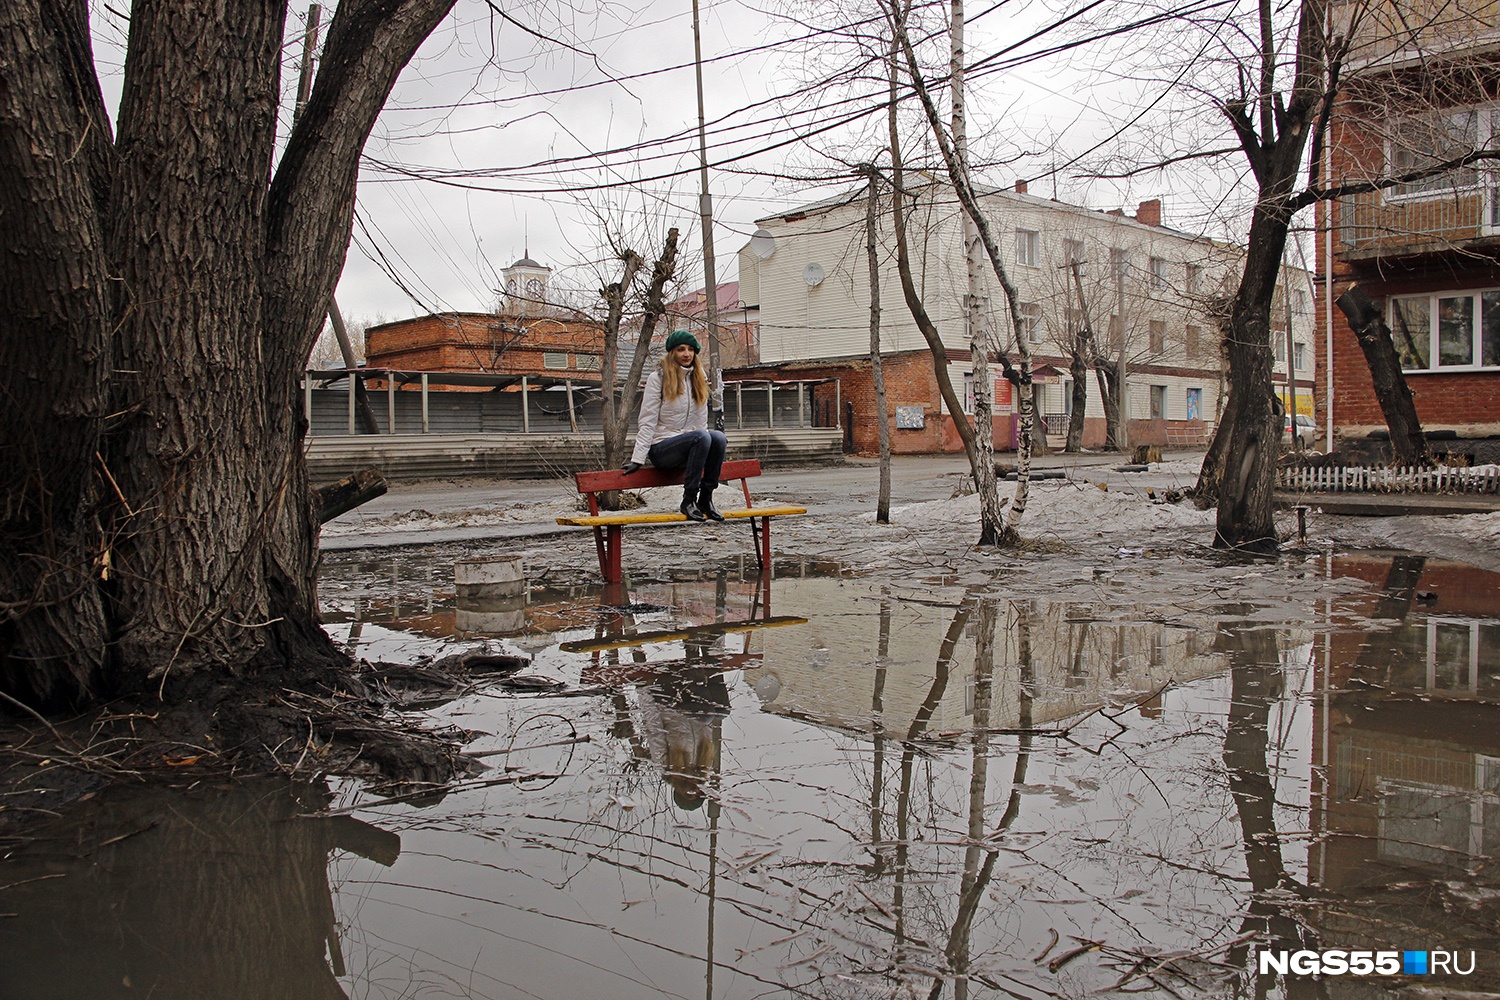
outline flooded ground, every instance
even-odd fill
[[[398,662],[483,647],[530,658],[529,666],[428,711],[467,730],[490,770],[434,801],[376,802],[359,787],[267,783],[169,792],[115,789],[58,817],[48,838],[14,846],[0,871],[0,997],[1026,997],[1094,995],[1368,997],[1425,985],[1500,990],[1500,879],[1490,874],[1500,837],[1500,575],[1398,551],[1290,555],[1261,565],[1131,553],[1057,561],[1033,574],[858,575],[828,561],[780,559],[768,577],[744,558],[606,593],[582,572],[533,572],[524,598],[458,598],[451,549],[405,549],[330,556],[323,586],[330,630],[362,658]],[[1304,976],[1262,969],[1257,951],[1331,950],[1455,952],[1470,976]]]

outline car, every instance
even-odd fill
[[[1311,448],[1316,440],[1316,426],[1312,418],[1304,414],[1296,414],[1294,419],[1292,414],[1287,414],[1284,421],[1283,434],[1284,438],[1292,438],[1292,442],[1298,450]],[[1295,433],[1292,431],[1295,422]]]

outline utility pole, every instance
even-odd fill
[[[712,388],[709,407],[715,411],[714,420],[716,429],[723,430],[723,386],[720,358],[716,270],[713,237],[713,222],[706,147],[706,120],[703,83],[700,17],[698,0],[694,0],[692,5],[696,86],[698,110],[698,133],[700,160],[700,195],[699,202],[704,264],[706,321],[708,342],[708,364]]]
[[[341,312],[335,299],[331,295],[327,313],[335,334],[349,377],[354,380],[356,408],[365,432],[369,434],[379,434],[379,428],[362,379],[356,372],[358,364]],[[297,95],[293,117],[293,129],[300,118],[309,100],[314,76],[313,63],[319,40],[321,5],[314,3],[309,6],[299,74]],[[311,420],[311,414],[306,414],[307,419]]]

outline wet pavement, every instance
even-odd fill
[[[1044,573],[862,576],[835,562],[781,557],[767,576],[745,557],[653,576],[605,593],[584,569],[535,566],[522,596],[457,595],[452,564],[472,547],[330,553],[323,577],[328,628],[359,657],[397,663],[479,648],[528,657],[530,664],[424,714],[467,730],[490,770],[434,799],[382,803],[353,783],[258,783],[175,791],[117,788],[63,811],[35,842],[12,844],[0,869],[0,997],[1024,997],[1105,995],[1294,997],[1457,996],[1500,990],[1500,883],[1491,863],[1500,841],[1500,575],[1395,550],[1292,555],[1252,565],[1187,555],[1117,559],[1062,557]],[[1475,970],[1470,975],[1300,975],[1263,969],[1258,951],[1416,951]]]

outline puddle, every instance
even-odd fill
[[[118,789],[59,818],[50,837],[16,847],[0,869],[0,997],[1021,997],[1105,995],[1381,996],[1418,978],[1262,975],[1252,948],[1456,951],[1477,964],[1464,989],[1500,988],[1500,884],[1490,865],[1500,839],[1500,575],[1401,553],[1351,553],[1309,564],[1343,584],[1290,620],[1282,607],[1204,601],[1165,612],[1114,580],[1093,601],[1030,599],[961,581],[872,581],[819,562],[778,562],[769,581],[739,561],[698,576],[613,591],[535,579],[519,598],[458,597],[450,563],[405,552],[330,558],[324,577],[329,630],[367,660],[400,660],[478,646],[532,660],[523,673],[560,683],[562,690],[484,688],[435,712],[478,735],[471,746],[493,769],[435,802],[374,805],[334,819],[307,816],[358,802],[358,789],[266,784],[176,794]]]

